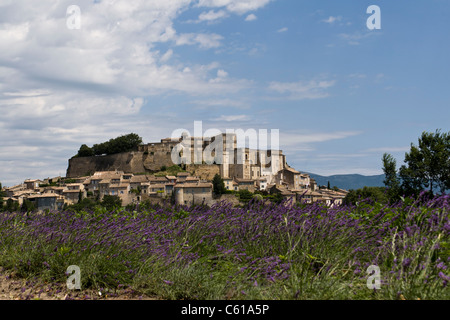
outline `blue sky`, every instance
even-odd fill
[[[81,10],[81,29],[68,30],[66,9],[74,2],[62,1],[1,0],[0,8],[0,181],[5,185],[17,184],[28,178],[44,178],[65,174],[68,160],[83,143],[90,145],[133,131],[149,143],[168,137],[178,128],[193,130],[194,121],[202,121],[204,129],[280,129],[280,143],[289,164],[299,170],[325,175],[349,173],[382,174],[381,157],[384,152],[392,153],[400,166],[411,143],[416,143],[422,131],[449,130],[450,72],[450,2],[443,0],[420,1],[248,0],[231,0],[75,1]],[[368,30],[366,23],[370,15],[366,11],[371,4],[381,8],[381,30]]]

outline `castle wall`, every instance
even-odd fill
[[[125,152],[127,153],[122,153],[104,156],[84,157],[76,157],[69,160],[69,165],[65,176],[71,178],[90,175],[98,171],[113,171],[118,170],[131,173],[141,173],[146,171],[144,164],[144,152]]]

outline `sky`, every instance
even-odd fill
[[[400,167],[412,143],[416,144],[421,132],[450,131],[450,2],[446,0],[410,1],[314,0],[72,0],[0,0],[0,182],[5,186],[12,186],[30,178],[40,179],[65,175],[69,158],[76,154],[81,144],[93,145],[131,132],[139,134],[145,143],[157,142],[181,128],[193,131],[195,121],[201,121],[204,129],[279,130],[281,147],[290,166],[300,171],[326,175],[355,173],[369,175],[382,174],[381,156],[386,152],[392,154]],[[372,16],[377,12],[367,10],[370,5],[378,6],[380,15]],[[79,13],[70,9],[71,4],[79,7]],[[380,29],[368,27],[379,21]]]

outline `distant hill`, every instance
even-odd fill
[[[365,176],[357,174],[331,175],[333,176],[323,176],[311,173],[307,173],[313,178],[314,178],[319,186],[322,185],[327,186],[329,180],[331,187],[336,186],[342,189],[346,189],[346,190],[363,188],[365,186],[371,187],[369,186],[383,187],[384,185],[383,181],[385,178],[384,174],[371,176]]]

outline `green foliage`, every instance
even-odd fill
[[[118,196],[109,195],[105,195],[102,200],[101,205],[108,210],[113,210],[121,207],[122,205],[122,201],[120,197]]]
[[[429,189],[433,194],[433,190],[437,188],[442,194],[445,193],[446,189],[450,189],[450,133],[442,133],[437,129],[435,133],[423,132],[418,141],[418,145],[411,144],[410,152],[405,154],[405,165],[400,167],[399,174],[402,181],[402,187],[406,195],[417,194],[422,190]]]
[[[36,209],[34,203],[33,203],[27,199],[25,199],[22,204],[20,211],[23,212],[30,212],[35,210]]]
[[[385,187],[363,187],[365,188],[354,190],[350,190],[349,192],[343,200],[343,204],[353,205],[359,202],[364,201],[372,203],[376,202],[385,203],[389,201],[388,197],[385,192]]]
[[[246,202],[250,201],[253,197],[253,193],[245,189],[238,191],[238,196],[240,201]]]
[[[135,189],[131,189],[131,193],[133,193],[137,195],[140,195],[142,191],[142,190],[141,186],[139,186]]]
[[[171,176],[178,176],[176,175],[180,172],[186,172],[180,166],[176,165],[173,165],[169,167],[163,166],[161,167],[161,171],[155,174],[156,177]]]
[[[94,156],[94,150],[86,145],[87,144],[82,144],[80,148],[77,155],[79,157],[87,157]]]
[[[387,195],[390,201],[394,202],[399,200],[400,194],[400,182],[397,173],[396,165],[396,161],[391,154],[384,153],[382,159],[383,166],[383,170],[385,175],[385,179],[383,182],[387,189]]]
[[[89,198],[85,198],[83,199],[77,203],[69,206],[68,205],[67,210],[72,211],[79,212],[85,210],[94,210],[94,208],[98,205],[100,205],[97,202]]]
[[[276,204],[280,204],[284,199],[284,198],[280,193],[276,193],[274,194],[273,194],[270,200],[274,203]]]
[[[10,198],[6,201],[5,211],[10,212],[14,212],[19,210],[19,206],[18,202],[14,201]]]
[[[225,185],[223,180],[219,174],[216,174],[213,179],[212,181],[213,185],[213,191],[216,195],[220,195],[225,193],[226,190]]]
[[[2,189],[2,185],[0,182],[0,210],[1,212],[3,208],[3,204],[4,202],[3,197],[7,196],[6,195],[6,194]]]
[[[135,133],[131,133],[127,135],[120,136],[114,139],[110,139],[109,141],[98,144],[94,144],[92,148],[88,147],[87,145],[83,144],[80,148],[77,155],[79,157],[85,157],[97,155],[101,155],[105,154],[107,155],[125,152],[131,151],[136,149],[142,142],[142,138]]]

